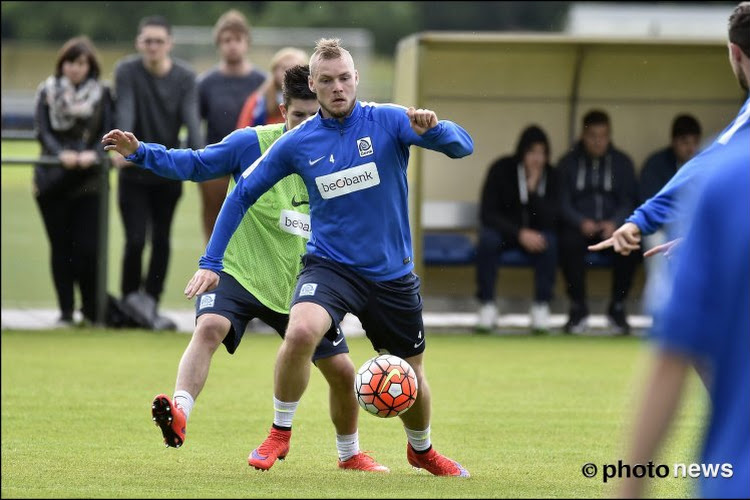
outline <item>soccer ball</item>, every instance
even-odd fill
[[[417,395],[417,379],[414,369],[402,358],[392,355],[380,355],[366,361],[361,367],[356,375],[354,387],[359,405],[370,413],[379,417],[390,418],[406,412],[415,402]]]

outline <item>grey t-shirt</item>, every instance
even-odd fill
[[[200,117],[206,120],[206,140],[209,144],[220,142],[226,135],[235,130],[237,120],[247,97],[262,85],[266,78],[266,74],[256,69],[252,70],[249,74],[241,76],[231,76],[222,74],[217,66],[199,77],[198,86]]]
[[[201,136],[195,72],[185,62],[172,58],[172,67],[168,73],[160,77],[151,74],[144,66],[140,55],[131,55],[118,62],[114,71],[115,81],[116,105],[115,122],[118,129],[133,132],[138,139],[142,141],[162,144],[168,148],[180,148],[179,131],[184,124],[188,133],[188,147],[195,149],[201,148],[204,144]],[[147,170],[139,168],[125,168],[120,170],[121,176],[131,180],[145,182],[177,182],[159,177]]]

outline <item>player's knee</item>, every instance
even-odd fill
[[[311,323],[303,321],[300,321],[293,324],[290,324],[285,335],[285,341],[290,348],[309,350],[313,350],[319,343],[325,332],[322,332]]]
[[[207,318],[204,320],[199,322],[194,333],[194,338],[199,341],[209,346],[215,350],[222,342],[228,333],[228,329],[225,323],[217,318]]]

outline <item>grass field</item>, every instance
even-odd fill
[[[398,419],[380,419],[360,412],[360,445],[393,471],[387,476],[337,470],[334,431],[328,418],[326,385],[316,370],[297,413],[290,455],[264,474],[247,466],[246,455],[261,442],[271,421],[272,368],[279,341],[271,335],[249,335],[233,357],[221,349],[214,358],[209,379],[189,421],[186,445],[179,450],[163,448],[160,431],[150,421],[150,402],[155,393],[172,392],[177,363],[190,337],[185,334],[77,329],[33,332],[2,331],[2,497],[71,498],[227,498],[348,498],[612,497],[614,484],[603,485],[601,478],[585,479],[580,472],[583,463],[614,464],[624,457],[623,446],[643,379],[647,358],[644,344],[637,338],[430,335],[426,367],[433,392],[432,437],[437,449],[460,461],[472,474],[471,479],[437,478],[414,470],[405,462],[405,436]],[[702,384],[692,376],[676,425],[658,461],[666,464],[696,462],[706,401]],[[656,497],[690,497],[694,483],[686,479],[656,479],[651,494]],[[357,367],[373,354],[364,338],[349,339],[352,358]]]
[[[3,166],[1,170],[2,244],[2,307],[57,307],[49,264],[49,247],[40,213],[31,193],[32,168],[21,166]],[[200,199],[196,183],[185,182],[183,186],[183,195],[178,204],[172,230],[172,253],[161,307],[188,309],[192,308],[182,294],[185,285],[197,268],[197,262],[205,247],[200,220]],[[110,221],[109,238],[110,246],[108,258],[108,290],[119,297],[119,292],[124,235],[117,201],[117,173],[113,170],[111,174]],[[39,148],[36,142],[2,141],[2,157],[38,157]],[[143,256],[144,275],[148,261],[149,244]]]

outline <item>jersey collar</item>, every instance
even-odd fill
[[[339,122],[339,120],[334,118],[323,118],[321,109],[318,112],[318,117],[322,125],[327,128],[336,129],[345,129],[350,127],[358,121],[362,113],[362,105],[360,101],[355,101],[355,104],[350,114],[345,118],[343,122]]]

